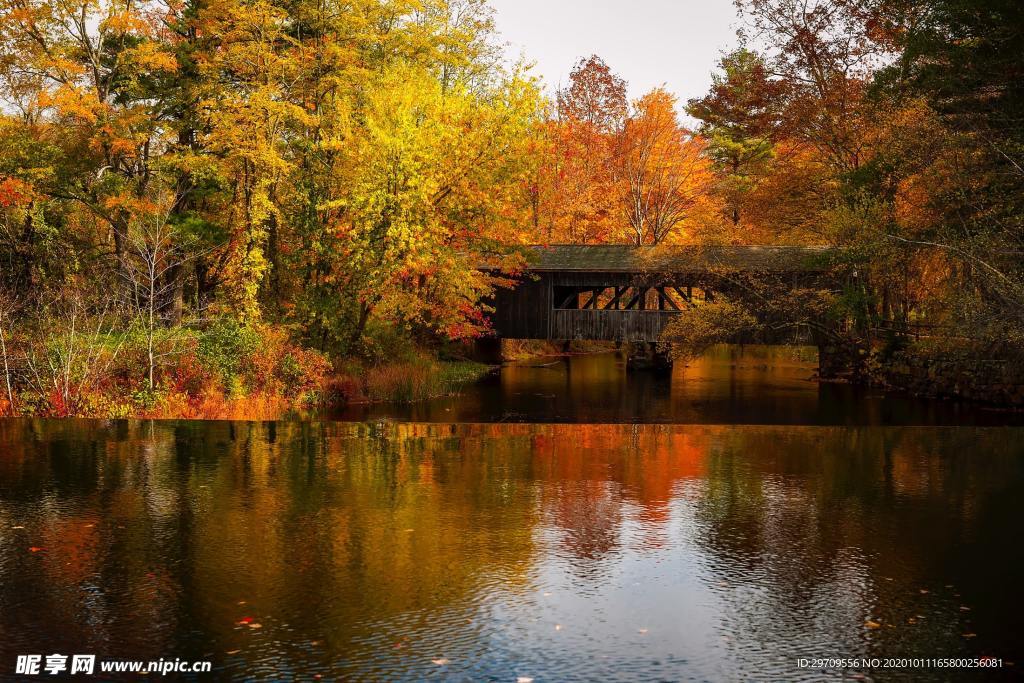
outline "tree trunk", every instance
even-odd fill
[[[27,291],[33,291],[35,242],[35,227],[33,215],[34,202],[30,202],[27,208],[23,226],[21,244],[19,248],[21,260],[21,271],[18,282],[13,283],[15,290]]]
[[[268,236],[267,241],[267,258],[269,266],[269,274],[264,281],[263,288],[264,294],[263,299],[268,308],[278,314],[281,310],[280,304],[281,290],[280,286],[281,278],[279,235],[277,215],[271,211],[267,221]]]
[[[362,336],[368,321],[369,316],[371,312],[371,307],[363,302],[360,306],[360,315],[349,341],[349,351],[355,348]]]
[[[181,323],[183,309],[184,287],[184,269],[181,263],[175,263],[168,268],[163,278],[160,289],[165,292],[163,299],[159,304],[159,310],[164,312],[167,326],[172,327]]]

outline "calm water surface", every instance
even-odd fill
[[[948,657],[993,655],[1014,663],[997,672],[871,671],[873,680],[1002,680],[1024,668],[1024,552],[1019,531],[1024,515],[1024,430],[1010,426],[859,426],[648,424],[205,423],[0,420],[0,679],[13,673],[16,654],[91,653],[110,659],[212,659],[217,678],[264,680],[537,680],[839,680],[841,673],[799,670],[797,657]],[[791,406],[763,375],[781,417],[813,408],[795,388]],[[737,379],[736,393],[758,402],[758,388]],[[676,411],[684,389],[671,387]]]
[[[812,347],[719,346],[688,364],[679,364],[670,375],[645,372],[627,372],[625,355],[609,353],[560,358],[538,358],[507,365],[476,385],[466,388],[460,396],[402,406],[384,405],[352,405],[334,414],[333,418],[354,421],[386,419],[423,422],[639,423],[694,424],[879,425],[1024,425],[1024,414],[1000,412],[954,402],[913,398],[838,384],[813,382],[817,369],[817,351]]]

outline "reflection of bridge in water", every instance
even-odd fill
[[[640,247],[626,245],[566,245],[530,248],[530,264],[516,288],[499,290],[495,298],[492,322],[498,339],[595,340],[627,342],[656,342],[669,321],[685,308],[713,299],[715,292],[729,290],[728,274],[769,274],[774,281],[794,286],[819,278],[825,269],[826,248],[786,246]]]

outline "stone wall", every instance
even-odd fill
[[[872,371],[873,378],[880,384],[917,395],[970,400],[995,405],[1024,407],[1024,367],[1012,361],[983,359],[965,354],[923,355],[904,352],[895,353],[890,359],[878,363]]]
[[[831,341],[818,345],[819,366],[818,378],[825,381],[845,381],[853,383],[863,383],[868,380],[867,371],[867,352],[860,348],[852,345],[843,345],[836,341]]]

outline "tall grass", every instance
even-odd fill
[[[368,367],[361,373],[361,380],[349,384],[361,385],[359,394],[347,397],[351,402],[385,402],[406,403],[455,394],[465,385],[478,379],[489,371],[488,366],[467,361],[445,362],[427,357],[420,357],[416,359]]]

